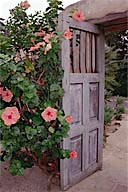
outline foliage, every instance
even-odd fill
[[[114,116],[114,109],[106,105],[105,104],[104,113],[104,124],[105,126],[109,124],[109,122],[110,124]]]
[[[116,99],[116,104],[115,113],[115,117],[117,120],[121,120],[122,118],[122,113],[126,112],[125,111],[124,101],[123,97],[121,97],[117,96]]]
[[[114,112],[115,112],[113,108],[106,105],[105,104],[104,111],[104,141],[106,144],[107,140],[107,127],[111,122],[114,116]]]
[[[124,103],[124,98],[120,96],[118,96],[117,95],[116,100],[117,105],[120,105]]]
[[[122,116],[122,115],[125,111],[124,100],[124,98],[120,96],[116,96],[114,99],[115,106],[113,107],[108,106],[107,101],[106,99],[106,102],[104,110],[104,124],[105,126],[109,124],[109,122],[110,124],[113,118],[114,118],[118,120],[121,120]],[[111,100],[110,102],[112,102]]]
[[[60,144],[62,138],[67,137],[69,129],[69,123],[66,121],[64,111],[58,106],[58,102],[64,94],[64,91],[61,86],[61,82],[63,75],[63,70],[61,66],[58,54],[60,50],[60,45],[62,34],[57,31],[57,21],[58,11],[62,9],[62,2],[58,0],[48,0],[49,6],[43,16],[38,12],[32,15],[27,15],[25,8],[19,5],[10,11],[10,16],[4,27],[4,31],[1,31],[0,36],[1,41],[0,46],[2,47],[0,55],[0,109],[0,120],[2,136],[2,143],[4,150],[4,160],[10,160],[10,172],[14,175],[24,175],[24,168],[31,167],[35,164],[37,165],[42,169],[50,163],[56,163],[58,158],[61,159],[70,157],[70,151],[66,149],[61,149]],[[45,120],[42,114],[48,107],[55,112],[54,114],[50,113],[54,118],[49,121]],[[17,108],[20,115],[20,119],[12,110],[11,114],[6,117],[7,111],[11,110],[14,105]],[[10,127],[5,122],[10,121],[11,118],[14,118]]]
[[[118,62],[119,64],[120,60],[118,60],[118,50],[115,49],[115,47],[108,47],[106,44],[105,51],[105,96],[107,97],[111,95],[113,95],[114,91],[120,87],[120,85],[117,80],[116,77],[117,74],[119,69]]]
[[[109,47],[113,47],[114,46],[118,51],[117,60],[120,60],[120,62],[118,62],[118,69],[116,74],[116,78],[115,80],[121,85],[118,87],[119,88],[114,90],[113,95],[118,95],[126,97],[128,92],[128,79],[127,72],[128,68],[127,55],[128,39],[128,30],[123,30],[125,31],[110,33],[111,34],[106,34],[106,43]]]

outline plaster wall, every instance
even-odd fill
[[[67,7],[63,13],[66,16],[72,15],[69,12],[73,9],[78,9],[84,11],[86,19],[86,20],[102,18],[106,16],[107,15],[115,13],[122,13],[128,11],[128,0],[82,0],[78,2]]]

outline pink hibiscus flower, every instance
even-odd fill
[[[42,113],[41,115],[43,119],[47,122],[49,122],[56,119],[57,115],[57,110],[53,108],[49,107],[47,107]]]
[[[44,56],[45,55],[46,55],[48,51],[52,48],[51,43],[47,44],[47,46],[45,48]]]
[[[35,36],[37,37],[41,37],[44,36],[44,32],[35,32]]]
[[[51,32],[50,34],[46,34],[44,38],[43,38],[46,43],[50,43],[50,38],[54,36],[53,35]]]
[[[70,29],[67,29],[64,33],[64,35],[63,35],[65,39],[69,40],[72,39],[72,32],[70,32]]]
[[[6,107],[4,111],[5,112],[3,112],[1,117],[4,122],[5,125],[10,126],[13,124],[17,124],[16,123],[20,117],[20,114],[17,108],[18,107]]]
[[[70,125],[73,121],[73,119],[71,115],[68,115],[65,119]]]
[[[29,52],[31,52],[39,49],[40,46],[39,45],[35,45],[35,46],[30,48]]]
[[[25,1],[20,3],[20,6],[26,9],[27,9],[31,6],[30,5],[27,0],[25,0]]]
[[[45,42],[41,42],[37,43],[37,46],[41,47],[39,46],[45,46]]]
[[[75,10],[72,16],[73,18],[74,19],[78,21],[82,21],[85,20],[84,12],[82,11]]]
[[[77,152],[75,151],[71,151],[70,154],[70,158],[77,158]]]
[[[5,92],[3,88],[2,91],[1,96],[2,94],[2,100],[9,103],[11,100],[13,96],[12,92],[8,89],[6,88]]]

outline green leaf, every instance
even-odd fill
[[[25,59],[25,67],[26,71],[24,72],[29,73],[34,70],[34,66],[32,64],[29,60],[30,59]]]
[[[49,132],[53,134],[55,131],[56,130],[52,127],[50,127],[48,128]]]
[[[4,160],[7,161],[11,160],[12,156],[12,153],[6,153],[8,154],[4,155]]]
[[[52,84],[50,87],[50,99],[54,101],[54,102],[58,100],[58,99],[64,95],[64,91],[62,87],[61,88],[59,84]]]
[[[20,135],[20,129],[17,127],[12,127],[11,132],[13,136],[17,136]]]
[[[17,68],[15,64],[11,63],[10,62],[9,69],[10,69],[14,72],[16,72]]]
[[[0,81],[2,82],[6,81],[9,76],[9,74],[6,68],[4,67],[5,68],[1,67],[0,68]]]
[[[33,139],[33,135],[34,137],[37,133],[37,129],[31,128],[33,127],[26,126],[25,129],[26,135],[27,133],[27,137],[29,140]]]
[[[13,160],[11,163],[10,167],[10,171],[12,175],[14,175],[23,176],[24,174],[24,169],[20,161],[18,160]]]
[[[42,124],[42,122],[43,122],[41,117],[40,114],[37,113],[33,115],[32,118],[33,121],[35,126],[40,126],[38,125]]]
[[[5,109],[1,109],[3,110],[0,110],[0,119],[1,117],[1,116]]]
[[[62,123],[64,121],[64,117],[62,115],[58,115],[58,120]]]

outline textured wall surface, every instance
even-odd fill
[[[65,12],[62,13],[66,15],[67,15],[68,12],[70,16],[70,10],[75,9],[73,8],[78,9],[84,11],[86,18],[86,20],[92,19],[101,18],[109,14],[116,13],[121,13],[128,11],[128,0],[82,0],[78,2],[67,7]]]

